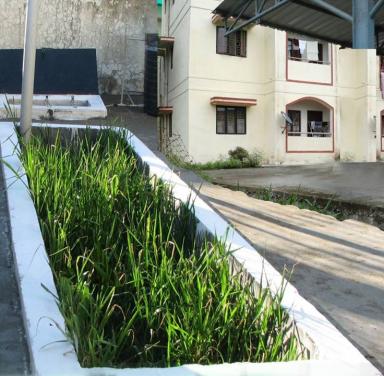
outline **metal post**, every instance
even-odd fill
[[[28,142],[31,136],[32,118],[33,95],[34,87],[36,52],[36,40],[37,28],[38,10],[39,0],[28,0],[26,12],[25,38],[24,45],[23,66],[22,81],[21,114],[20,129],[25,141]]]
[[[370,13],[374,5],[373,0],[353,0],[353,48],[360,49],[372,49],[376,48],[375,43],[375,22],[373,18]]]

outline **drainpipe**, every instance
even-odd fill
[[[35,72],[36,52],[36,44],[37,24],[39,0],[28,0],[26,11],[25,42],[24,43],[23,67],[22,78],[21,116],[20,129],[25,142],[29,141],[31,134],[33,97]]]

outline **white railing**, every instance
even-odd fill
[[[299,137],[297,136],[315,137],[332,137],[332,133],[330,132],[304,132],[296,131],[298,132],[292,131],[288,131],[288,136],[294,136]]]
[[[289,56],[288,59],[294,61],[306,62],[311,63],[323,65],[330,65],[330,61],[320,60],[310,60],[306,58],[301,58],[293,57]]]

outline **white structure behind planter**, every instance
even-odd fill
[[[108,113],[103,101],[99,95],[34,95],[33,99],[32,116],[33,120],[58,120],[81,121],[98,118],[106,118]],[[9,95],[0,95],[0,119],[10,118],[5,105],[9,105],[11,111],[16,117],[20,117],[21,99],[21,95],[7,94]]]
[[[303,376],[343,375],[348,376],[376,376],[381,375],[344,336],[321,314],[309,303],[303,299],[292,285],[288,284],[282,305],[287,309],[306,339],[313,342],[311,360],[285,363],[267,363],[263,364],[243,363],[209,366],[189,365],[166,369],[84,369],[80,367],[73,347],[66,339],[62,331],[65,325],[54,298],[42,288],[42,284],[56,295],[56,291],[36,213],[28,188],[28,182],[18,155],[17,138],[13,124],[3,122],[0,126],[0,139],[1,157],[6,162],[3,166],[6,182],[13,243],[22,299],[26,328],[31,354],[32,368],[37,375],[106,376],[232,376],[242,375],[251,376],[278,376],[282,375]],[[150,175],[155,175],[172,185],[175,198],[185,202],[191,197],[195,204],[196,217],[204,228],[219,237],[227,237],[236,258],[256,281],[267,280],[274,292],[282,284],[282,277],[241,235],[234,230],[228,232],[229,224],[216,213],[138,139],[133,135],[128,135],[129,141],[143,162],[149,165]],[[43,125],[52,128],[64,128],[68,126],[52,125]],[[71,126],[75,133],[84,126]]]

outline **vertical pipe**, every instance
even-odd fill
[[[25,141],[28,142],[31,136],[32,118],[33,95],[34,87],[36,52],[36,44],[37,24],[39,0],[28,0],[26,12],[25,38],[24,43],[23,68],[22,79],[21,115],[20,129]]]
[[[372,49],[376,48],[375,43],[375,24],[374,19],[370,16],[370,12],[374,5],[373,0],[353,0],[353,48],[360,49]]]

